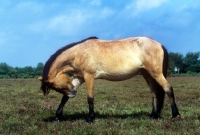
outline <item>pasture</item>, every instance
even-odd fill
[[[44,97],[42,91],[39,90],[40,82],[35,79],[10,79],[0,80],[0,134],[4,135],[11,134],[55,134],[94,135],[99,134],[118,135],[151,134],[149,135],[160,134],[200,134],[200,77],[168,77],[168,79],[174,88],[177,105],[181,114],[181,118],[177,118],[176,120],[171,120],[171,110],[168,98],[169,97],[165,96],[165,101],[161,119],[157,120],[149,120],[149,116],[152,108],[152,96],[147,85],[142,76],[138,75],[133,78],[125,81],[113,82],[102,80],[95,80],[95,105],[96,118],[93,124],[88,124],[84,121],[88,113],[88,107],[85,83],[78,90],[77,96],[69,100],[66,104],[63,114],[63,120],[58,123],[51,123],[56,110],[60,102],[62,95],[52,90],[48,96]]]

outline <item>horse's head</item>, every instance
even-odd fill
[[[67,75],[63,74],[57,74],[57,75],[54,80],[55,81],[47,81],[49,80],[44,81],[41,76],[40,78],[39,76],[38,80],[40,80],[42,82],[41,89],[43,91],[44,95],[47,95],[49,93],[50,89],[53,89],[58,92],[71,98],[76,96],[77,89],[76,91],[76,89],[71,82],[71,81],[68,77]]]

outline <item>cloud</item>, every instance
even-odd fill
[[[100,6],[101,4],[101,0],[93,0],[89,3],[93,6]]]
[[[107,18],[115,14],[115,11],[107,7],[103,8],[100,12],[100,18]]]
[[[161,5],[168,1],[169,0],[150,0],[152,1],[146,0],[139,0],[135,1],[133,0],[132,2],[127,5],[126,4],[125,11],[131,12],[133,17],[134,16],[135,16],[143,12],[145,12],[152,9],[160,7]]]
[[[28,12],[26,11],[34,13],[39,13],[43,11],[44,7],[42,4],[39,4],[35,2],[22,2],[16,5],[16,9],[17,11]]]
[[[65,15],[64,14],[56,16],[50,19],[48,24],[47,25],[47,29],[50,30],[60,30],[58,31],[64,34],[68,34],[73,35],[77,33],[81,27],[83,27],[87,20],[91,18],[91,15],[87,14],[84,10],[75,9],[77,10],[71,10],[69,14]]]
[[[44,19],[42,19],[39,21],[33,22],[31,23],[27,26],[30,32],[46,35],[46,33],[53,33],[58,35],[71,37],[72,36],[76,36],[81,34],[85,34],[92,29],[93,29],[94,32],[97,27],[96,23],[102,20],[102,24],[106,23],[103,20],[107,19],[115,14],[114,10],[108,7],[94,8],[96,7],[90,6],[86,8],[82,6],[73,6],[69,9],[67,8],[63,11]]]
[[[160,6],[164,3],[168,1],[169,0],[151,0],[151,2],[148,1],[150,0],[138,0],[136,3],[136,9],[139,11],[146,11],[151,9],[156,8]]]
[[[29,30],[34,33],[44,34],[47,33],[55,33],[59,35],[72,36],[78,33],[81,29],[81,27],[84,27],[84,25],[88,19],[90,19],[92,16],[86,13],[85,12],[84,10],[76,9],[73,10],[64,12],[66,13],[64,14],[60,14],[47,18],[47,19],[36,22],[31,23],[28,27]]]
[[[199,21],[197,20],[199,16],[200,8],[199,9],[200,3],[200,2],[195,4],[191,1],[187,3],[186,2],[178,3],[176,3],[175,8],[172,10],[167,11],[168,17],[162,24],[167,27],[170,27],[174,29],[180,29],[179,31],[189,30],[187,29],[189,28],[191,30],[199,24]]]

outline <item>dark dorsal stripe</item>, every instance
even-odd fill
[[[99,39],[96,37],[90,37],[88,38],[87,38],[78,42],[75,42],[67,45],[63,47],[58,50],[52,55],[51,56],[47,61],[44,66],[43,73],[43,81],[47,80],[48,78],[48,73],[50,69],[51,65],[60,54],[64,51],[76,45],[84,42],[91,39]]]

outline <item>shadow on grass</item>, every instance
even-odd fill
[[[132,118],[134,119],[149,118],[149,114],[150,116],[149,112],[148,112],[140,111],[142,112],[138,112],[130,114],[110,114],[106,113],[102,114],[98,114],[100,113],[98,112],[95,113],[95,118],[100,119],[113,119],[111,118],[122,119]],[[73,122],[77,120],[85,120],[87,118],[88,114],[89,113],[83,112],[75,112],[74,114],[66,115],[64,115],[60,121],[69,121]],[[43,119],[44,122],[53,122],[55,117],[53,116]]]

